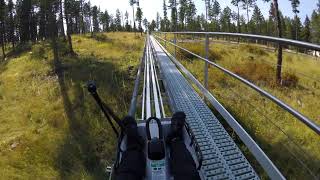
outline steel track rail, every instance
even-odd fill
[[[320,45],[294,40],[283,38],[274,37],[268,36],[259,35],[249,34],[237,33],[217,32],[189,32],[185,31],[187,32],[158,32],[156,33],[171,34],[195,34],[206,35],[225,36],[243,38],[250,39],[267,41],[276,43],[280,43],[280,44],[296,46],[302,48],[312,49],[313,50],[320,51]]]
[[[200,90],[206,97],[208,100],[224,118],[237,134],[240,138],[264,169],[270,177],[270,178],[275,179],[285,179],[283,175],[281,173],[273,163],[254,140],[251,137],[245,130],[237,121],[220,103],[198,80],[180,63],[164,48],[159,43],[159,45],[164,51],[179,68]]]
[[[182,47],[164,39],[156,35],[154,35],[155,37],[176,47],[206,62],[213,66],[222,71],[226,74],[240,81],[246,85],[259,93],[272,101],[280,107],[285,110],[291,114],[307,126],[312,130],[319,135],[320,135],[320,127],[313,121],[290,106],[264,90],[247,80],[238,75],[223,67],[205,58],[186,49]]]

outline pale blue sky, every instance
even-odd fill
[[[107,9],[109,13],[115,14],[116,9],[119,8],[123,12],[128,11],[131,19],[132,19],[132,9],[129,5],[129,0],[91,0],[92,4],[94,4],[101,7],[101,11]],[[162,17],[163,13],[162,6],[164,0],[140,0],[140,5],[142,8],[145,17],[150,21],[156,17],[156,13],[159,12]],[[304,21],[306,15],[311,16],[313,10],[316,9],[316,5],[318,0],[300,0],[300,6],[299,8],[300,12],[299,16],[303,19],[301,20]],[[291,5],[291,2],[288,0],[279,0],[279,5],[281,10],[285,16],[293,16]],[[270,3],[263,3],[262,0],[257,0],[257,3],[264,15],[267,17],[270,6]],[[198,14],[204,13],[204,0],[194,0],[197,10]],[[227,5],[234,10],[236,10],[235,7],[230,4],[231,0],[218,0],[222,8],[226,7]],[[243,10],[242,13],[246,13]],[[167,11],[170,12],[170,10]]]

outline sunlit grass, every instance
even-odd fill
[[[115,137],[92,98],[86,91],[85,85],[88,80],[96,80],[102,97],[115,111],[121,117],[127,113],[133,87],[133,81],[142,51],[144,38],[130,33],[107,33],[96,35],[108,38],[104,41],[98,38],[92,38],[88,35],[80,36],[73,36],[73,45],[77,56],[71,56],[60,53],[62,76],[58,75],[54,70],[50,45],[45,42],[34,45],[30,51],[25,51],[15,57],[11,57],[0,65],[0,153],[0,171],[1,179],[57,179],[61,178],[78,179],[92,179],[101,178],[106,176],[104,168],[112,163],[114,156]],[[60,47],[62,53],[64,46]]]
[[[320,150],[320,137],[298,120],[291,115],[280,108],[272,102],[255,91],[217,69],[211,66],[209,69],[209,89],[212,93],[231,113],[252,136],[275,163],[287,178],[292,179],[310,179],[312,177],[306,168],[301,164],[300,160],[313,172],[315,176],[319,176]],[[288,53],[284,52],[283,75],[285,80],[287,78],[286,73],[298,77],[298,83],[291,86],[280,86],[275,83],[276,52],[266,50],[255,45],[222,44],[212,42],[210,46],[209,59],[226,68],[243,76],[269,92],[312,119],[316,123],[320,124],[320,104],[319,100],[320,92],[320,62],[311,56]],[[204,79],[204,62],[187,54],[181,50],[177,50],[177,56],[181,63],[202,83]],[[187,41],[178,44],[204,57],[204,42]],[[167,46],[172,54],[174,54],[174,48],[167,43]],[[244,152],[248,152],[248,150],[244,145],[239,144]],[[263,177],[267,176],[263,173]]]

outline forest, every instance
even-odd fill
[[[217,0],[205,0],[206,12],[201,14],[197,11],[194,0],[175,0],[163,1],[163,12],[157,12],[156,18],[150,22],[143,15],[143,11],[137,0],[129,0],[129,3],[135,16],[130,18],[128,12],[121,12],[118,8],[115,13],[102,10],[98,7],[85,0],[17,0],[15,4],[12,0],[0,0],[1,7],[0,12],[0,30],[1,34],[0,41],[2,48],[3,59],[5,59],[7,46],[10,46],[14,50],[16,46],[30,42],[35,42],[44,40],[52,36],[58,36],[69,42],[70,46],[70,50],[72,53],[71,34],[79,34],[115,31],[137,31],[141,32],[148,29],[152,31],[156,30],[161,31],[201,31],[232,32],[256,34],[281,37],[308,42],[316,43],[320,43],[320,1],[310,17],[306,16],[303,23],[299,15],[300,0],[291,0],[292,10],[294,17],[283,16],[279,9],[277,0],[262,0],[266,3],[270,3],[269,17],[265,18],[257,4],[257,0],[232,0],[232,5],[238,10],[233,12],[229,6],[222,8]],[[170,18],[168,16],[170,10]]]

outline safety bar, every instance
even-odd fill
[[[271,42],[283,44],[288,45],[296,46],[302,48],[312,49],[313,50],[320,51],[320,45],[310,43],[306,42],[282,38],[268,36],[249,34],[237,33],[217,32],[158,32],[156,33],[171,34],[198,34],[207,35],[226,36],[235,37],[251,39],[268,41]]]
[[[302,122],[319,135],[320,135],[320,127],[311,120],[304,115],[299,112],[269,93],[254,84],[238,75],[211,61],[186,49],[169,41],[165,40],[157,35],[153,35],[155,36],[161,40],[170,44],[200,59],[212,65],[225,73],[238,80],[245,84],[259,93],[272,101],[283,109],[287,111]]]

